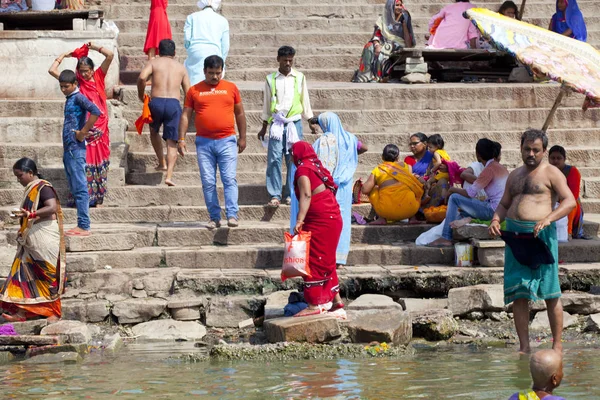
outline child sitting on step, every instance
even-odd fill
[[[451,160],[449,155],[444,149],[444,141],[441,135],[437,134],[434,134],[428,137],[427,143],[429,152],[433,155],[432,162],[432,166],[427,177],[427,182],[424,187],[425,195],[423,199],[423,204],[427,204],[431,198],[431,191],[438,181],[444,180],[449,180],[449,175],[447,172],[443,172],[439,170],[444,160],[449,161]],[[447,190],[443,190],[441,196],[444,200]]]

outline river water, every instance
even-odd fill
[[[207,399],[423,399],[506,399],[517,390],[527,388],[530,384],[527,359],[520,359],[513,350],[495,348],[482,350],[465,346],[431,350],[417,349],[416,354],[400,359],[379,359],[277,362],[237,362],[185,363],[168,356],[194,351],[190,344],[184,344],[154,345],[135,344],[124,347],[114,358],[91,353],[82,363],[59,365],[29,365],[16,362],[1,367],[0,398],[5,399],[158,399],[200,398]],[[567,347],[565,354],[565,381],[555,393],[570,399],[600,399],[600,387],[596,384],[600,368],[599,348],[582,346]]]

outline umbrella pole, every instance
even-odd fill
[[[556,99],[553,106],[550,111],[543,126],[542,131],[546,132],[551,122],[558,107],[559,107],[566,92],[565,87],[561,88],[560,92],[556,98]]]
[[[522,0],[522,1],[518,17],[518,20],[522,20],[525,8],[526,0]]]

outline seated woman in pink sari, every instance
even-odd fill
[[[48,73],[58,79],[59,74],[58,67],[65,57],[73,57],[78,58],[76,73],[80,92],[96,105],[102,113],[92,129],[93,134],[86,139],[86,172],[88,183],[88,189],[91,207],[102,205],[107,191],[107,178],[109,166],[110,152],[109,123],[105,82],[105,78],[114,56],[113,52],[107,48],[97,46],[90,42],[76,51],[64,53],[55,60]],[[94,50],[106,57],[100,67],[94,70],[94,62],[87,55],[89,50]],[[68,207],[74,206],[74,199],[69,195]]]

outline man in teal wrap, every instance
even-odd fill
[[[548,139],[544,131],[529,129],[521,136],[521,153],[524,165],[513,171],[508,178],[504,195],[494,215],[489,229],[492,236],[501,236],[500,224],[506,219],[506,231],[514,233],[532,233],[535,238],[539,239],[544,243],[535,243],[547,247],[553,259],[552,263],[546,264],[533,261],[530,265],[523,265],[517,259],[523,261],[522,254],[528,258],[540,258],[544,255],[541,250],[532,254],[531,240],[517,238],[507,243],[505,250],[504,285],[505,304],[512,302],[515,325],[520,343],[520,353],[530,353],[528,329],[529,319],[529,300],[545,300],[553,338],[553,349],[562,354],[563,309],[560,300],[561,293],[558,272],[558,246],[555,222],[568,214],[577,205],[574,198],[561,171],[544,160],[547,151]],[[561,205],[552,210],[558,200]]]

